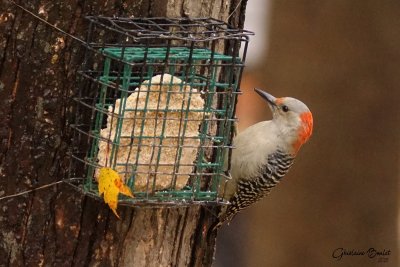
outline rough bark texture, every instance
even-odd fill
[[[66,183],[9,199],[0,200],[0,266],[207,266],[211,265],[214,248],[214,239],[207,243],[204,236],[215,217],[208,209],[199,206],[183,207],[145,208],[119,207],[120,221],[115,217],[104,203],[86,196]],[[0,0],[0,134],[2,142],[0,148],[0,197],[16,193],[60,180],[66,176],[68,166],[69,132],[69,109],[74,88],[75,72],[82,60],[82,49],[78,43],[44,24],[6,0]],[[110,1],[59,1],[20,1],[23,6],[60,28],[81,38],[86,34],[82,15],[133,16],[205,17],[210,16],[226,21],[229,15],[240,1],[240,6],[229,19],[233,23],[242,26],[245,1],[225,0],[213,1],[209,0],[195,1],[176,0]]]

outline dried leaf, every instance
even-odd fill
[[[100,168],[98,179],[98,188],[100,196],[103,195],[104,201],[108,204],[110,208],[118,218],[120,218],[116,211],[118,203],[118,194],[120,193],[133,198],[134,197],[129,187],[125,185],[119,175],[116,171],[112,169],[107,167]]]

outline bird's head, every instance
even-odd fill
[[[296,154],[302,145],[307,142],[312,134],[313,126],[313,119],[312,114],[307,106],[303,102],[291,97],[285,97],[277,98],[259,89],[254,89],[262,98],[266,100],[273,114],[273,121],[279,129],[281,136],[290,147],[286,148],[294,154]]]

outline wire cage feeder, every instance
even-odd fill
[[[229,176],[229,158],[235,118],[235,108],[250,32],[233,28],[221,21],[209,18],[194,19],[140,18],[115,18],[87,16],[89,26],[84,63],[78,77],[78,89],[74,100],[76,100],[72,158],[70,177],[84,177],[83,189],[87,194],[98,195],[97,180],[100,168],[107,167],[114,169],[134,193],[134,198],[120,197],[118,202],[131,204],[150,203],[223,203],[218,196],[224,180]]]

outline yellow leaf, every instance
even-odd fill
[[[114,180],[115,186],[119,189],[119,193],[120,193],[133,198],[134,197],[129,187],[124,184],[123,183],[121,179],[116,179]]]
[[[119,175],[116,171],[112,169],[107,167],[102,167],[104,168],[100,168],[98,179],[98,188],[100,196],[103,195],[104,201],[108,204],[110,208],[118,218],[120,218],[116,211],[118,203],[118,194],[120,193],[133,198],[134,197],[130,189],[123,182]]]

